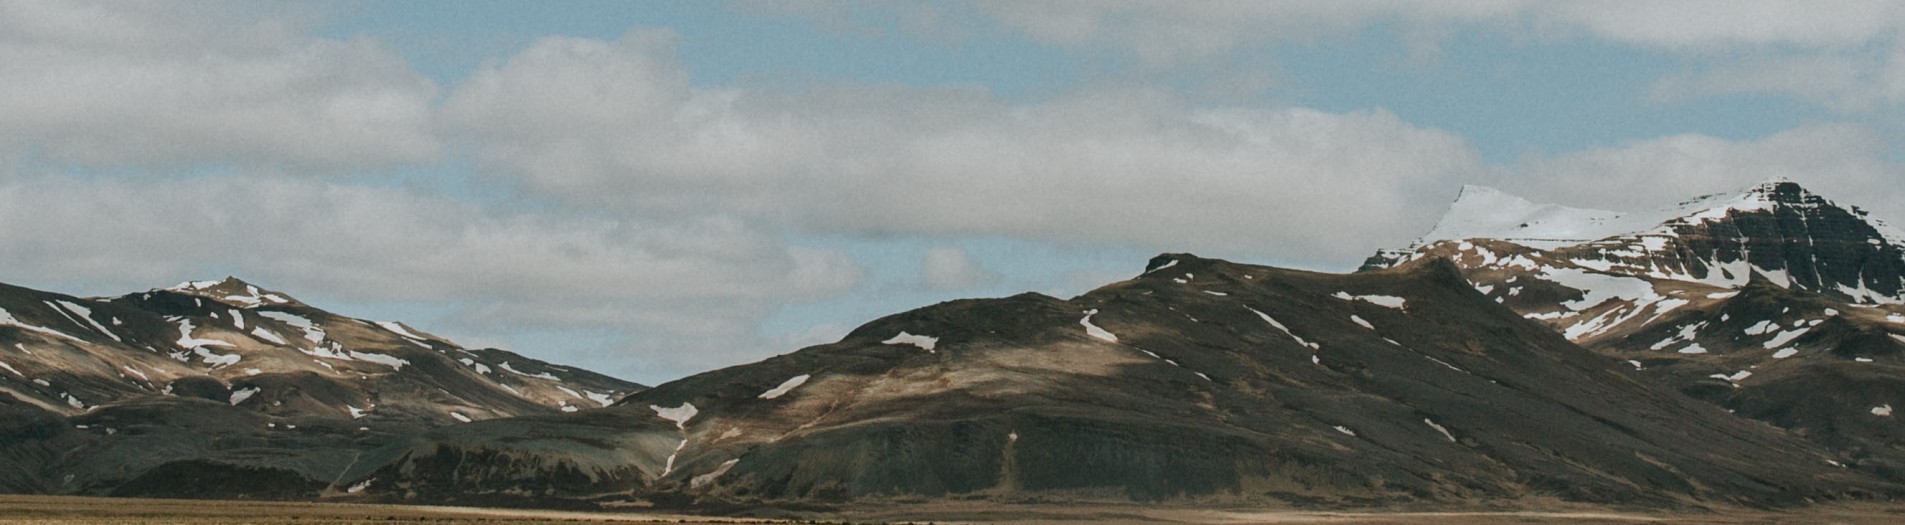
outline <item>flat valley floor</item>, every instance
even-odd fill
[[[1871,525],[1905,523],[1905,504],[1862,504],[1823,506],[1784,511],[1719,510],[1670,513],[1572,508],[1550,510],[1423,512],[1258,510],[1106,505],[1010,505],[955,503],[874,506],[782,520],[717,517],[645,512],[612,513],[387,505],[189,500],[168,500],[0,495],[0,525],[53,524],[111,525],[179,524],[338,525],[414,523],[441,525],[509,525],[595,523],[1009,523],[1021,524],[1150,523],[1391,525],[1429,523],[1491,525],[1526,524],[1820,524]]]

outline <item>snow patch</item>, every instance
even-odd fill
[[[726,461],[721,464],[714,470],[706,474],[696,476],[690,479],[690,484],[691,489],[698,489],[713,482],[733,468],[738,463],[739,458]]]
[[[903,345],[908,344],[913,345],[930,352],[936,352],[937,337],[910,334],[902,330],[898,335],[883,341],[882,344],[891,345]]]
[[[1764,343],[1764,348],[1770,349],[1784,346],[1788,343],[1807,333],[1811,329],[1808,327],[1789,331],[1785,331],[1775,335],[1772,339]]]
[[[181,337],[175,343],[178,347],[186,349],[193,349],[208,346],[221,346],[230,347],[235,345],[225,341],[213,339],[202,339],[194,337],[192,334],[194,327],[190,320],[182,319],[177,321],[181,332]]]
[[[469,423],[473,421],[470,417],[460,413],[452,411],[449,414],[452,418],[460,422],[465,423]]]
[[[357,360],[388,366],[397,370],[401,370],[403,366],[411,364],[407,360],[383,354],[375,353],[363,352],[352,350],[348,352],[351,357]]]
[[[62,338],[81,343],[85,343],[85,341],[73,336],[51,329],[23,323],[18,320],[4,309],[0,309],[0,326],[8,326],[43,334]]]
[[[664,408],[657,405],[650,405],[651,410],[655,411],[658,417],[674,422],[677,428],[682,433],[683,438],[668,458],[667,458],[662,476],[666,476],[672,472],[674,464],[679,454],[685,447],[688,442],[686,423],[698,414],[698,409],[690,403],[684,403],[676,408]]]
[[[1675,335],[1649,346],[1651,350],[1660,350],[1680,341],[1692,341],[1698,336],[1698,332],[1706,326],[1706,322],[1701,322],[1683,326]]]
[[[1568,268],[1545,268],[1540,277],[1566,287],[1581,291],[1583,295],[1581,299],[1562,303],[1564,307],[1570,310],[1579,311],[1591,308],[1610,300],[1638,301],[1650,297],[1657,297],[1652,284],[1641,279]]]
[[[810,374],[802,374],[786,380],[779,385],[757,396],[760,399],[775,399],[784,395],[796,388],[802,385],[810,378]]]
[[[222,281],[214,280],[209,280],[205,281],[192,281],[184,282],[168,289],[176,291],[193,291],[209,289],[217,285]]]
[[[395,335],[402,335],[402,337],[410,337],[410,339],[427,339],[427,337],[422,337],[413,333],[401,323],[394,323],[394,321],[377,321],[377,327],[382,327]]]
[[[1768,333],[1777,328],[1777,324],[1773,321],[1769,320],[1763,320],[1745,329],[1744,332],[1747,335],[1763,335]]]
[[[674,422],[678,429],[685,430],[685,424],[698,414],[698,409],[690,403],[685,403],[677,407],[671,408],[666,408],[656,405],[651,405],[650,408],[655,412],[657,416],[663,419]]]
[[[1093,309],[1086,312],[1086,315],[1078,322],[1086,328],[1087,335],[1109,342],[1115,343],[1119,340],[1115,335],[1095,325],[1091,321],[1091,317],[1098,313],[1098,309]]]
[[[193,354],[199,356],[201,360],[215,368],[220,368],[236,364],[242,360],[242,356],[235,354],[218,354],[203,346],[193,348]]]
[[[1737,382],[1751,376],[1753,372],[1747,371],[1739,371],[1731,375],[1725,374],[1713,374],[1708,377],[1724,380],[1731,382]]]
[[[117,342],[123,342],[123,339],[92,318],[90,309],[81,305],[71,302],[63,300],[58,300],[57,303],[62,307],[76,315],[77,317],[87,323],[97,331],[107,336]]]
[[[1892,416],[1893,410],[1889,404],[1885,404],[1885,405],[1874,407],[1870,410],[1870,413],[1876,416],[1884,417],[1888,417]]]
[[[1372,324],[1356,315],[1351,315],[1350,320],[1361,326],[1366,329],[1374,330],[1375,328]]]
[[[1320,345],[1307,341],[1293,333],[1284,325],[1268,315],[1253,308],[1245,307],[1249,310],[1254,313],[1266,322],[1289,336],[1301,345],[1308,347],[1314,350],[1320,349]]]
[[[322,343],[326,336],[325,331],[309,319],[296,314],[272,311],[258,312],[263,316],[302,330],[305,338],[313,343]]]
[[[1773,353],[1772,357],[1776,359],[1785,359],[1797,354],[1799,350],[1792,348],[1783,348]]]
[[[1451,442],[1457,442],[1457,439],[1444,427],[1438,424],[1431,419],[1425,418],[1423,422],[1441,434]]]
[[[261,389],[256,387],[250,387],[232,391],[229,400],[230,405],[236,406],[242,403],[261,391]]]
[[[1332,427],[1337,431],[1346,435],[1354,437],[1358,434],[1344,426],[1339,425]]]
[[[542,379],[559,382],[561,381],[559,378],[546,372],[535,374],[530,374],[519,371],[510,366],[509,362],[505,361],[499,364],[498,367],[510,373],[522,376]]]
[[[1337,292],[1330,297],[1348,301],[1362,301],[1393,309],[1404,309],[1406,305],[1406,300],[1400,297],[1384,295],[1351,295],[1346,292]],[[1485,290],[1481,293],[1488,293]]]
[[[252,329],[250,334],[262,340],[278,345],[288,345],[288,342],[280,336],[272,332],[261,326],[257,326]]]
[[[470,367],[480,374],[488,374],[492,371],[487,365],[475,362],[473,359],[467,358],[462,358],[458,361],[468,367]]]

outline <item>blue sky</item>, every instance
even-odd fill
[[[1491,185],[1544,202],[1635,210],[1784,175],[1886,217],[1905,221],[1901,105],[1905,103],[1905,7],[1886,2],[1487,2],[269,2],[8,2],[0,6],[0,112],[0,282],[89,294],[118,294],[232,273],[345,314],[404,322],[469,344],[492,345],[652,383],[830,341],[866,320],[943,300],[1033,291],[1066,297],[1137,273],[1151,254],[1182,251],[1259,263],[1346,272],[1375,248],[1402,246],[1427,229],[1463,184]]]

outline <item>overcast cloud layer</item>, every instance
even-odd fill
[[[91,293],[126,292],[230,272],[303,297],[306,289],[349,304],[419,304],[445,336],[512,345],[528,333],[585,333],[588,345],[514,349],[652,382],[822,342],[867,319],[832,319],[777,336],[762,321],[805,304],[868,296],[869,265],[848,247],[904,240],[929,246],[904,262],[919,268],[906,293],[949,298],[1008,285],[1025,260],[981,261],[960,245],[968,239],[1007,239],[1087,250],[1181,251],[1342,271],[1376,248],[1402,245],[1427,229],[1461,184],[1478,183],[1569,205],[1633,210],[1785,175],[1904,223],[1896,118],[1905,99],[1905,10],[1890,2],[1592,2],[1051,2],[736,4],[725,15],[791,19],[854,37],[867,11],[897,13],[906,23],[864,34],[958,45],[1002,31],[1101,67],[1136,69],[1029,98],[1004,97],[986,85],[826,81],[790,88],[699,82],[677,29],[634,24],[617,37],[542,36],[440,85],[392,45],[367,36],[321,36],[335,4],[0,2],[0,281]],[[1698,103],[1718,97],[1771,96],[1807,104],[1814,116],[1767,136],[1723,138],[1697,132],[1648,136],[1489,163],[1471,137],[1400,117],[1377,101],[1349,110],[1211,98],[1157,78],[1211,71],[1284,43],[1347,40],[1373,27],[1406,35],[1397,57],[1433,72],[1437,49],[1462,31],[1506,35],[1523,47],[1582,41],[1658,54],[1689,66],[1651,79],[1634,107]]]

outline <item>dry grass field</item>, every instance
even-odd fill
[[[1673,513],[1607,511],[1588,508],[1559,508],[1552,510],[1451,512],[1341,512],[1086,505],[1000,505],[952,503],[866,507],[824,516],[805,516],[795,520],[770,520],[637,512],[611,513],[386,505],[25,496],[0,496],[0,525],[155,525],[159,524],[354,525],[366,524],[501,525],[592,523],[912,523],[1160,523],[1394,525],[1427,523],[1489,525],[1597,524],[1674,524],[1697,525],[1744,524],[1818,524],[1871,525],[1905,523],[1905,505],[1868,504],[1820,507],[1782,512],[1731,510]]]

